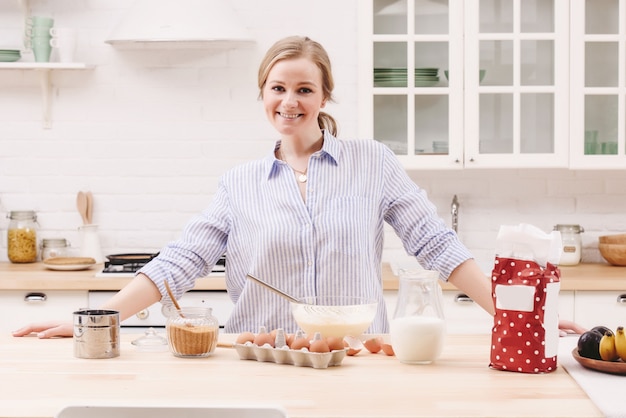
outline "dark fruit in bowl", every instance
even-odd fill
[[[608,331],[611,331],[611,329],[605,326],[599,325],[601,326],[596,326],[591,329],[590,331],[596,331],[603,335]]]
[[[578,352],[580,356],[592,359],[601,360],[601,357],[599,353],[599,345],[602,338],[603,334],[596,330],[589,330],[584,333],[579,337],[577,345],[578,349]]]

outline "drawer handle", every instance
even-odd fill
[[[454,301],[457,303],[470,304],[474,302],[470,297],[463,293],[460,293],[455,296]]]
[[[620,303],[626,303],[626,294],[622,294],[617,297],[617,302]]]
[[[148,309],[143,309],[136,314],[136,317],[141,320],[144,320],[148,318],[150,313]]]
[[[44,302],[47,300],[47,296],[45,293],[37,292],[33,292],[25,295],[24,300],[25,302],[32,303],[37,303]]]

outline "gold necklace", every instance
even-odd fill
[[[294,172],[298,174],[297,179],[300,183],[306,183],[308,179],[307,174],[308,167],[307,167],[304,172],[302,171],[297,170],[290,165],[283,157],[282,150],[281,152],[280,146],[278,149],[279,159],[286,163]]]

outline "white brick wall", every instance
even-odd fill
[[[67,237],[75,247],[80,244],[77,228],[81,221],[74,204],[77,190],[91,190],[95,196],[95,222],[99,224],[103,252],[154,251],[178,235],[186,221],[205,206],[214,192],[218,176],[232,165],[267,154],[276,136],[266,120],[257,97],[256,70],[263,53],[276,39],[293,34],[308,35],[325,45],[333,59],[337,102],[326,107],[339,121],[341,137],[354,137],[357,130],[357,0],[289,0],[236,0],[231,2],[256,40],[253,46],[235,50],[129,51],[116,49],[102,42],[132,2],[125,0],[31,0],[32,14],[53,15],[58,26],[76,27],[81,34],[76,59],[97,66],[93,71],[69,71],[53,73],[52,130],[41,128],[41,94],[37,71],[0,71],[0,213],[0,260],[6,261],[6,211],[33,208],[38,214],[42,237]],[[549,231],[555,223],[577,223],[584,226],[585,259],[598,259],[596,238],[600,233],[626,231],[626,171],[582,172],[563,170],[497,170],[456,171],[411,172],[412,177],[426,189],[448,223],[452,195],[460,196],[460,235],[485,266],[490,266],[496,231],[501,223],[529,222]],[[17,1],[4,1],[0,3],[0,44],[19,45],[23,20]],[[392,234],[388,234],[386,259],[403,259],[401,245]]]

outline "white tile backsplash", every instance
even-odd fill
[[[94,70],[53,72],[52,79],[52,130],[42,129],[42,100],[38,72],[20,70],[0,71],[0,213],[0,261],[6,261],[6,211],[24,209],[36,209],[43,237],[65,237],[78,247],[80,218],[74,206],[77,190],[91,190],[95,197],[95,222],[99,224],[103,252],[155,251],[177,236],[188,219],[206,206],[214,192],[220,174],[234,165],[267,154],[277,136],[266,120],[258,98],[256,71],[264,51],[276,40],[289,34],[307,35],[325,45],[333,62],[337,100],[326,108],[340,123],[340,137],[354,138],[360,122],[357,113],[357,0],[321,0],[314,2],[275,0],[236,0],[231,2],[257,42],[239,49],[147,51],[118,50],[103,41],[131,3],[125,0],[57,0],[29,2],[33,14],[52,14],[59,26],[76,27],[80,34],[76,59],[95,66]],[[577,223],[585,227],[583,257],[587,260],[600,260],[595,239],[602,233],[626,231],[626,171],[525,170],[416,171],[409,174],[426,190],[448,224],[452,195],[458,194],[460,202],[459,234],[487,270],[491,266],[496,232],[501,224],[532,223],[547,231],[558,223]],[[22,16],[18,1],[0,2],[0,41],[19,45]],[[399,240],[391,232],[387,234],[385,256],[386,260],[407,260]]]

